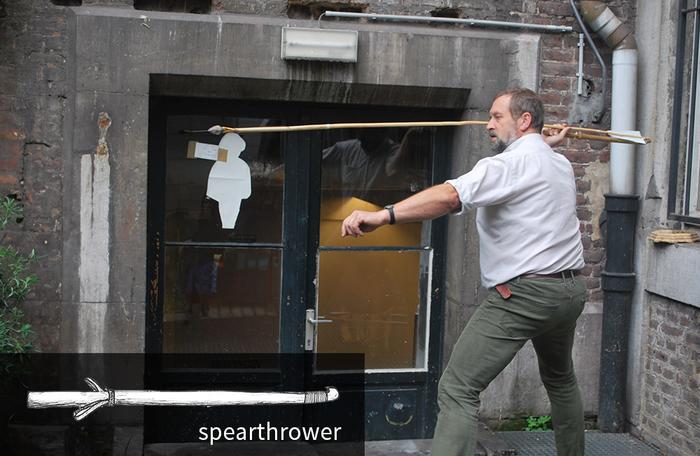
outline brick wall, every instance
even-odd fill
[[[647,312],[648,332],[641,390],[640,432],[644,438],[661,449],[667,455],[695,456],[700,452],[700,309],[657,296],[651,295]]]
[[[21,223],[8,225],[2,242],[12,244],[25,253],[35,248],[40,258],[34,268],[40,280],[25,307],[39,337],[37,344],[40,349],[57,348],[60,321],[62,217],[63,211],[62,189],[63,167],[63,115],[67,98],[67,91],[65,51],[67,44],[65,8],[54,5],[47,0],[0,1],[0,196],[13,196],[23,203],[26,215]]]

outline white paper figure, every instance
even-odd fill
[[[236,223],[242,199],[247,199],[251,194],[251,180],[250,169],[246,162],[238,157],[245,148],[245,142],[238,134],[228,133],[220,140],[219,149],[226,149],[228,153],[227,162],[216,161],[212,167],[209,175],[206,195],[219,202],[219,211],[223,229],[233,229]]]

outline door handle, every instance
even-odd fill
[[[324,318],[323,316],[316,317],[315,313],[315,309],[306,309],[305,336],[305,350],[314,350],[315,346],[316,334],[316,328],[318,324],[327,323],[333,322],[333,320]]]

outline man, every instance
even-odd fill
[[[560,456],[584,456],[583,409],[571,358],[576,321],[583,309],[586,291],[583,281],[574,275],[584,266],[578,220],[576,214],[576,191],[573,170],[567,159],[550,148],[563,142],[567,129],[550,136],[542,136],[544,106],[536,94],[528,89],[513,89],[498,94],[493,102],[487,127],[497,155],[480,160],[470,172],[460,177],[429,188],[398,203],[376,212],[355,211],[342,222],[341,234],[357,237],[386,224],[419,221],[466,209],[477,208],[476,222],[480,240],[480,259],[482,283],[489,290],[486,300],[478,307],[456,344],[438,388],[439,414],[433,441],[432,456],[471,456],[475,453],[479,395],[508,364],[527,340],[532,340],[538,359],[540,374],[550,399],[557,450]]]

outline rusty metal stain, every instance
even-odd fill
[[[100,112],[98,118],[98,123],[99,133],[98,144],[95,151],[96,155],[107,155],[109,152],[109,148],[106,139],[107,132],[112,122],[110,117],[107,112]]]

